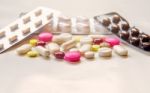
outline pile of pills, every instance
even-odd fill
[[[119,39],[118,38],[103,36],[105,35],[96,35],[80,36],[72,36],[72,34],[68,33],[62,33],[58,35],[54,35],[48,32],[43,32],[39,34],[37,38],[31,39],[28,44],[25,44],[20,47],[17,49],[16,50],[17,54],[22,55],[26,55],[30,57],[35,57],[39,56],[46,57],[54,56],[57,59],[61,59],[66,61],[72,63],[80,62],[82,56],[83,57],[87,59],[93,59],[95,58],[95,54],[98,53],[99,57],[111,57],[112,55],[112,51],[121,56],[126,56],[128,55],[128,51],[121,45],[119,44],[121,43]]]

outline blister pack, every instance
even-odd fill
[[[111,32],[121,39],[126,42],[130,45],[135,46],[133,47],[139,48],[145,51],[149,51],[148,52],[150,51],[150,35],[147,34],[141,31],[137,28],[133,26],[133,27],[130,26],[127,20],[117,13],[115,12],[111,12],[113,13],[108,13],[103,15],[97,16],[94,17],[94,19],[98,21],[100,25],[102,25],[106,28]]]
[[[0,53],[6,50],[16,44],[28,37],[34,33],[38,31],[46,25],[48,24],[52,24],[52,20],[55,19],[52,17],[56,17],[61,14],[60,12],[52,9],[41,7],[39,7],[34,10],[26,14],[20,18],[13,22],[7,26],[0,30]]]

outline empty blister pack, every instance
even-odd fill
[[[100,25],[102,25],[106,28],[111,32],[115,34],[116,36],[120,38],[124,41],[128,43],[130,45],[134,46],[134,48],[136,47],[146,51],[150,51],[150,35],[147,34],[141,31],[137,28],[135,27],[131,27],[126,19],[121,16],[117,13],[115,12],[111,12],[113,13],[108,13],[103,15],[97,16],[94,17],[94,19],[98,21]]]
[[[34,33],[38,31],[42,28],[48,24],[53,24],[52,21],[52,20],[56,19],[53,17],[56,17],[61,14],[60,12],[52,9],[41,7],[40,7],[26,14],[9,25],[0,30],[0,53],[6,50],[12,46],[16,44],[29,36]]]

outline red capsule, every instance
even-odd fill
[[[93,44],[99,45],[99,44],[103,42],[103,39],[97,38],[93,40]]]
[[[39,41],[37,44],[37,46],[43,46],[43,48],[46,44],[47,43],[43,41]]]
[[[65,53],[61,51],[57,51],[59,52],[55,52],[54,55],[57,59],[64,59]]]

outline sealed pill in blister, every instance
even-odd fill
[[[138,29],[139,28],[134,27],[130,27],[130,26],[127,20],[121,16],[117,13],[115,12],[111,12],[113,13],[109,13],[99,16],[95,16],[94,19],[98,21],[101,24],[99,25],[103,25],[106,28],[111,32],[113,33],[120,38],[125,41],[128,42],[129,45],[136,46],[133,48],[139,48],[146,51],[150,51],[150,35],[146,34]]]
[[[12,46],[16,44],[26,38],[30,35],[38,31],[46,25],[48,24],[52,24],[52,20],[54,19],[53,16],[57,17],[60,13],[59,11],[56,11],[52,9],[40,7],[26,14],[12,23],[0,30],[0,53],[6,50]]]
[[[69,33],[79,35],[95,34],[111,34],[111,32],[109,32],[106,28],[101,25],[99,25],[99,24],[96,20],[92,18],[88,18],[83,16],[71,17],[73,18],[64,15],[60,15],[58,16],[54,16],[53,19],[52,23],[44,27],[44,30],[46,30],[56,34],[65,33]]]

